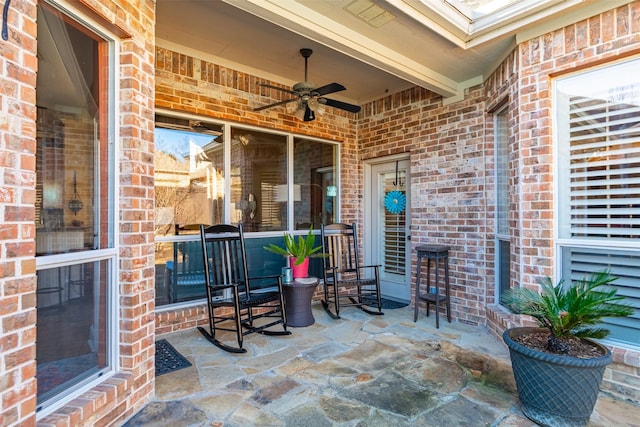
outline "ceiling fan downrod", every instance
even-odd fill
[[[303,48],[301,49],[300,50],[300,54],[304,57],[305,63],[305,67],[304,82],[308,81],[307,74],[308,63],[308,59],[311,55],[313,53],[312,49],[307,48]]]

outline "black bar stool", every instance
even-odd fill
[[[436,328],[439,328],[439,309],[441,300],[446,303],[446,311],[448,322],[451,323],[450,299],[448,256],[449,247],[441,245],[421,245],[416,247],[417,253],[417,272],[415,296],[414,323],[417,319],[420,301],[426,301],[426,313],[429,317],[429,304],[435,304]],[[423,257],[427,259],[427,293],[420,293],[421,271],[421,265]],[[445,295],[440,295],[439,264],[439,260],[442,260],[445,274]],[[430,276],[431,260],[434,260],[435,276],[435,285],[433,289],[430,284]]]

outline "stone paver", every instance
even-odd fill
[[[306,328],[293,328],[290,336],[272,337],[253,334],[245,338],[246,354],[238,355],[226,353],[212,345],[194,329],[162,336],[193,363],[192,367],[156,377],[156,398],[127,422],[126,426],[285,426],[305,427],[400,426],[461,426],[524,427],[535,426],[519,409],[507,350],[504,344],[480,329],[461,324],[442,322],[440,329],[435,329],[432,318],[420,317],[417,323],[412,322],[413,312],[409,309],[386,310],[384,316],[370,316],[354,308],[346,309],[339,320],[331,319],[317,304],[313,307],[316,323]],[[636,406],[601,395],[589,427],[635,425],[640,409]]]

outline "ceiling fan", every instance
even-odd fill
[[[315,85],[307,80],[307,71],[308,59],[313,52],[312,49],[304,48],[299,51],[305,62],[305,68],[304,81],[294,84],[292,90],[267,84],[260,84],[260,86],[282,91],[294,96],[291,98],[254,109],[254,111],[260,111],[269,108],[285,104],[287,108],[287,112],[292,113],[299,119],[305,121],[311,121],[315,119],[316,114],[323,114],[325,106],[330,106],[354,113],[360,112],[361,107],[359,106],[323,97],[326,95],[347,89],[339,83],[332,83],[316,88]]]

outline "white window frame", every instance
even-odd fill
[[[592,81],[608,84],[615,84],[617,88],[624,86],[624,74],[620,74],[620,67],[636,67],[632,70],[640,69],[640,57],[622,60],[557,78],[553,82],[554,154],[553,168],[555,180],[554,185],[554,204],[557,208],[554,224],[554,237],[556,248],[556,264],[555,275],[556,282],[564,276],[563,272],[571,267],[568,260],[569,250],[576,250],[584,252],[583,257],[588,257],[591,251],[607,251],[617,268],[623,269],[624,262],[614,261],[626,256],[634,258],[640,255],[640,238],[624,238],[624,232],[616,236],[614,231],[610,237],[586,236],[571,236],[570,199],[571,189],[570,184],[571,172],[568,166],[570,162],[568,121],[565,113],[570,110],[565,97],[560,95],[560,88],[596,99],[611,99],[612,92],[617,98],[623,94],[609,91],[604,85],[592,84],[580,80],[591,75],[598,74]],[[614,322],[620,321],[626,324],[631,324],[630,329],[638,329],[640,334],[640,321],[627,319],[612,319],[611,323],[604,326],[614,331],[606,341],[614,343],[619,346],[636,349],[640,348],[640,340],[633,342],[617,337]],[[624,102],[640,106],[640,84],[631,72],[631,76],[633,100]],[[620,288],[622,295],[625,286],[628,292],[637,295],[639,291],[634,285],[637,278],[632,271],[626,281],[632,283]],[[582,264],[596,264],[605,257],[596,254],[593,261],[585,260]],[[590,212],[583,214],[590,222]],[[629,234],[637,234],[637,229],[632,229]],[[601,145],[608,146],[608,137]],[[566,277],[565,280],[578,279]],[[591,93],[585,93],[587,87]],[[598,148],[593,144],[590,148]],[[606,167],[614,163],[606,163]],[[616,224],[614,219],[610,224]],[[634,299],[626,301],[633,303]],[[615,142],[609,145],[615,146]]]
[[[53,268],[64,267],[99,261],[108,261],[110,282],[105,286],[108,293],[105,300],[107,305],[105,324],[107,328],[107,367],[76,385],[68,391],[63,392],[39,405],[35,418],[39,420],[56,411],[72,400],[114,375],[119,369],[119,308],[118,265],[119,241],[117,222],[118,216],[115,206],[119,192],[119,186],[116,174],[119,155],[118,145],[119,135],[118,127],[114,124],[119,122],[117,105],[119,105],[119,53],[120,49],[118,37],[81,11],[65,2],[45,0],[50,5],[89,30],[109,44],[108,65],[109,69],[108,90],[108,123],[106,123],[111,158],[108,168],[108,177],[110,181],[109,208],[109,234],[112,240],[111,247],[106,248],[36,257],[36,271]]]
[[[508,153],[509,147],[508,112],[508,105],[503,105],[493,113],[494,127],[494,153],[495,174],[494,178],[496,183],[495,190],[495,257],[494,261],[495,281],[495,302],[502,305],[502,285],[501,265],[502,253],[500,247],[500,242],[505,241],[509,243],[509,263],[508,270],[510,271],[511,250],[509,220],[510,193],[509,182],[509,166]],[[507,205],[506,209],[508,234],[500,233],[499,214],[499,206],[498,202],[501,188],[498,187],[499,159],[500,152],[499,147],[500,144],[506,144],[507,148],[507,165],[506,169],[507,179]],[[503,141],[503,136],[500,131],[498,125],[500,116],[504,116],[506,123],[507,130]]]
[[[264,128],[238,123],[238,124],[193,114],[162,109],[158,109],[155,113],[160,116],[171,117],[206,122],[222,126],[224,135],[231,135],[231,128],[270,133],[286,137],[287,151],[287,184],[288,204],[287,217],[288,229],[283,231],[261,231],[245,233],[246,238],[281,235],[284,231],[303,235],[305,231],[295,231],[294,211],[293,207],[295,186],[293,181],[294,171],[294,161],[293,156],[295,138],[336,146],[336,156],[334,170],[338,192],[335,209],[335,222],[340,222],[340,197],[342,185],[341,180],[341,145],[335,141],[273,129]],[[231,190],[231,151],[228,145],[231,138],[223,137],[225,148],[224,153],[225,193],[224,214],[225,222],[231,217],[231,205],[228,200]],[[175,236],[156,236],[156,242],[175,242]]]

